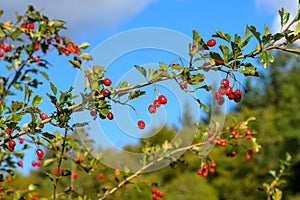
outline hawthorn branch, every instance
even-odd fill
[[[114,193],[119,189],[125,185],[127,183],[133,179],[139,176],[143,171],[157,163],[177,153],[189,150],[195,148],[193,147],[198,147],[208,143],[209,142],[200,142],[198,143],[192,144],[192,145],[175,149],[166,155],[158,158],[156,160],[152,161],[145,165],[140,169],[136,172],[130,176],[126,178],[116,186],[113,188],[109,190],[101,197],[97,200],[103,200],[107,198]]]

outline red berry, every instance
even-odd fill
[[[203,170],[202,169],[198,169],[197,171],[198,175],[202,175],[203,174]]]
[[[226,89],[225,86],[220,86],[218,90],[218,92],[222,95],[224,95],[226,93]]]
[[[17,165],[18,163],[18,166],[23,167],[23,161],[18,161]]]
[[[103,81],[104,85],[109,86],[113,83],[112,82],[109,78],[105,78]]]
[[[231,92],[228,96],[228,97],[230,100],[234,99],[235,95],[234,92]]]
[[[212,47],[216,45],[216,40],[215,39],[211,39],[207,41],[207,45],[210,47]]]
[[[225,147],[227,144],[226,140],[221,140],[221,146]]]
[[[223,95],[219,92],[215,92],[214,97],[216,99],[218,99]]]
[[[9,135],[10,133],[11,135],[12,131],[11,129],[7,127],[5,130]]]
[[[205,163],[203,163],[202,167],[203,169],[207,169],[208,167],[209,166]]]
[[[230,154],[231,157],[234,157],[236,155],[236,151],[231,151]]]
[[[248,130],[248,128],[245,132],[246,135],[251,135],[251,130]]]
[[[240,135],[239,134],[235,134],[234,137],[235,139],[239,139],[240,137]]]
[[[230,95],[231,94],[233,89],[232,88],[232,87],[228,85],[227,87],[226,85],[225,91],[226,95]]]
[[[36,166],[36,162],[34,161],[31,162],[31,163],[34,168]]]
[[[156,112],[156,106],[151,104],[151,105],[148,106],[148,109],[149,113],[153,113],[152,114]]]
[[[237,130],[232,130],[231,133],[233,136],[237,134],[238,134]]]
[[[107,118],[110,120],[112,120],[114,117],[112,113],[110,112],[107,113]]]
[[[0,51],[0,57],[3,57],[4,56],[4,52],[2,51]]]
[[[26,28],[27,27],[25,23],[22,23],[21,26],[22,28]]]
[[[143,120],[139,120],[137,124],[138,126],[138,128],[143,129],[145,128],[145,122]]]
[[[103,96],[111,94],[111,91],[108,89],[106,88],[102,90],[102,94],[105,95]]]
[[[223,105],[225,101],[224,97],[219,97],[221,98],[217,99],[217,104],[219,105]]]
[[[235,90],[234,93],[235,95],[240,94],[242,97],[242,91],[240,90]]]
[[[33,62],[39,62],[40,61],[40,57],[38,56],[34,56],[33,60],[35,61]]]
[[[215,174],[215,168],[211,167],[209,168],[209,172],[213,174],[214,172]]]
[[[212,137],[207,140],[211,143],[214,143],[215,141],[216,140]]]
[[[60,176],[60,168],[57,166],[56,165],[55,172],[56,176]]]
[[[248,139],[251,139],[253,137],[250,135],[246,135],[247,140]]]
[[[38,166],[38,168],[41,164],[39,160],[36,161],[36,166]]]
[[[248,153],[245,158],[247,160],[245,161],[250,161],[251,159],[251,157]]]
[[[181,83],[180,81],[180,85],[181,89],[185,90],[186,88],[187,90],[187,82],[186,81],[182,81]]]
[[[216,162],[215,161],[211,161],[210,163],[210,167],[216,167]]]
[[[98,179],[101,180],[104,178],[104,174],[102,173],[101,172],[98,176]]]
[[[21,145],[24,141],[24,138],[22,137],[21,138],[20,136],[19,141]]]
[[[40,157],[39,155],[38,160],[43,160],[43,157]]]
[[[221,85],[225,87],[229,86],[229,80],[227,78],[223,78],[225,79],[222,79],[220,83],[221,83]]]
[[[94,108],[90,108],[89,112],[90,110],[90,115],[94,117],[95,116],[97,115],[97,110]]]
[[[204,171],[202,175],[205,177],[207,177],[209,173],[207,172],[209,171],[205,171],[205,173]]]
[[[38,149],[37,148],[36,153],[38,157],[43,157],[44,155],[44,151],[42,149]]]
[[[159,100],[154,100],[154,103],[153,103],[156,107],[156,108],[160,107],[161,104]]]
[[[158,198],[159,197],[155,194],[152,195],[152,200],[157,200]]]
[[[251,149],[250,152],[251,154],[255,154],[256,152],[256,150],[255,149]]]
[[[208,133],[209,137],[212,137],[214,133],[212,130],[209,130]]]
[[[151,191],[152,193],[153,194],[154,194],[158,191],[154,188],[153,187]]]
[[[42,122],[39,126],[39,128],[44,128],[44,124]]]
[[[39,44],[34,44],[34,50],[38,50],[39,48]]]
[[[78,178],[78,173],[76,172],[73,173],[73,178],[76,179]]]
[[[234,99],[235,102],[238,103],[241,101],[242,95],[240,94],[235,94]]]
[[[82,161],[83,163],[83,158],[82,157],[78,157],[77,160],[77,162],[81,163]]]
[[[40,118],[43,120],[47,119],[49,117],[44,113],[40,113]]]
[[[32,200],[38,200],[38,197],[34,196],[33,196],[29,199]]]
[[[225,63],[221,60],[215,60],[215,64],[218,65],[223,65]]]
[[[60,38],[57,34],[55,37],[55,41],[58,43],[60,43]]]
[[[9,144],[8,142],[9,146],[9,147],[14,148],[16,144],[17,143],[13,140],[9,140]]]
[[[167,99],[164,95],[160,95],[158,98],[159,102],[162,104],[166,104],[167,103]]]

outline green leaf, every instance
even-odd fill
[[[137,90],[135,91],[130,92],[129,97],[128,95],[128,100],[132,100],[141,96],[147,93],[145,91]]]
[[[75,60],[67,60],[75,67],[81,69],[81,63],[79,61]]]
[[[272,175],[273,178],[276,178],[276,174],[277,176],[276,171],[277,170],[271,170],[268,172],[271,176]]]
[[[202,83],[204,80],[205,76],[203,74],[199,73],[195,75],[191,75],[187,80],[188,83],[192,85],[196,85]]]
[[[300,22],[298,22],[295,28],[294,33],[295,36],[299,34],[300,32]]]
[[[246,76],[260,76],[260,74],[256,71],[256,67],[254,66],[250,63],[245,63],[244,65],[246,66],[238,70],[238,72],[242,73]]]
[[[193,30],[193,37],[194,43],[195,41],[198,45],[198,50],[203,50],[201,49],[209,50],[209,49],[206,43],[199,34],[196,30]]]
[[[28,190],[31,191],[37,190],[40,186],[39,184],[31,184],[28,186]]]
[[[220,54],[215,52],[211,52],[209,53],[211,58],[215,60],[223,60],[223,59],[220,55]]]
[[[290,13],[286,12],[284,8],[282,6],[281,10],[278,10],[279,16],[280,14],[281,23],[281,27],[282,27],[287,24],[288,21],[290,16]]]
[[[233,51],[233,55],[235,59],[239,56],[243,54],[242,53],[241,49],[237,43],[231,42],[231,46]]]
[[[78,46],[80,49],[85,49],[89,47],[91,45],[87,42],[84,42],[82,43]]]
[[[42,136],[51,140],[56,139],[56,136],[53,134],[51,134],[47,132],[43,132],[42,135]]]
[[[82,58],[88,60],[92,60],[92,58],[89,54],[85,53],[84,53],[79,56]]]
[[[70,170],[62,170],[62,176],[70,176],[72,174]]]
[[[282,191],[277,188],[275,188],[273,193],[272,196],[272,200],[281,200],[282,198]]]
[[[3,14],[4,12],[1,8],[0,11],[0,18]]]
[[[48,82],[50,80],[48,74],[46,72],[40,71],[39,72]]]
[[[222,52],[224,56],[224,60],[227,61],[228,60],[229,52],[229,48],[226,46],[222,44],[219,46],[219,47]]]
[[[15,30],[11,33],[11,37],[14,39],[12,40],[16,40],[18,37],[18,35],[19,37],[22,32],[21,30],[17,29]]]
[[[267,68],[269,64],[270,63],[274,62],[275,59],[274,56],[270,55],[267,51],[267,50],[264,49],[264,51],[263,49],[260,55],[260,62],[263,64],[264,68]]]
[[[51,158],[43,161],[43,166],[46,167],[50,165],[56,161],[56,158]]]
[[[200,101],[200,99],[193,97],[193,99],[200,105],[200,109],[201,107],[205,112],[209,112],[209,108],[204,104]]]
[[[255,26],[252,25],[247,28],[250,30],[250,31],[255,37],[259,43],[260,45],[261,43],[261,38],[260,37],[261,33],[257,31]]]
[[[292,156],[287,152],[286,153],[286,161],[289,162],[292,160]]]
[[[14,111],[14,113],[17,112],[23,108],[24,108],[24,103],[22,102],[16,101],[12,101],[11,105],[10,106],[10,107],[13,113]]]
[[[138,65],[134,65],[134,66],[146,79],[147,73],[144,67]]]
[[[37,95],[33,98],[32,102],[32,106],[35,107],[43,101],[43,97],[39,95]]]
[[[51,82],[50,81],[50,86],[53,93],[55,96],[57,93],[57,89],[53,83]]]
[[[223,39],[228,42],[232,41],[231,40],[231,36],[229,34],[225,34],[221,31],[219,30],[214,31],[217,33],[213,35],[213,37],[217,37]]]

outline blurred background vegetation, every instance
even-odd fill
[[[185,153],[176,164],[152,173],[143,174],[121,189],[109,199],[128,199],[132,200],[151,199],[151,186],[146,183],[154,183],[160,191],[164,191],[165,197],[162,199],[175,200],[199,200],[203,199],[210,200],[249,200],[266,199],[266,194],[257,188],[262,187],[262,183],[272,179],[267,171],[280,168],[279,160],[285,158],[286,151],[292,155],[292,166],[286,171],[290,173],[285,177],[286,183],[282,185],[283,199],[290,200],[300,199],[300,102],[300,58],[282,53],[276,55],[276,62],[271,65],[268,70],[261,70],[262,78],[256,79],[252,78],[246,84],[247,92],[239,105],[228,114],[226,121],[228,126],[235,119],[244,119],[251,116],[255,116],[257,120],[250,126],[259,134],[257,138],[262,147],[259,153],[255,154],[250,162],[245,162],[244,154],[231,158],[225,156],[228,149],[215,147],[209,156],[213,158],[217,164],[215,174],[205,178],[197,174],[197,170],[200,166],[201,162],[197,156],[189,152]],[[88,175],[82,169],[77,169],[79,176],[75,181],[75,190],[80,194],[86,194],[94,200],[97,196],[97,192],[115,185],[123,175],[116,176],[114,170],[99,164],[99,169]],[[33,171],[27,177],[17,174],[17,179],[8,184],[13,188],[27,188],[30,183],[38,183],[42,189],[36,195],[46,196],[52,194],[51,183],[43,172],[49,168],[42,167]],[[176,132],[174,127],[163,127],[160,132],[150,139],[154,143],[162,143],[165,139],[172,138]],[[125,147],[128,151],[141,151],[142,142],[138,145]],[[182,124],[187,127],[191,125],[187,114]],[[60,188],[68,187],[69,182],[61,181]],[[103,180],[97,179],[100,170],[105,176]],[[64,163],[72,168],[71,163]]]

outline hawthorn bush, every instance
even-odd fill
[[[247,26],[243,35],[230,35],[218,30],[207,40],[203,39],[196,30],[193,31],[192,40],[188,46],[190,59],[187,67],[180,57],[168,63],[158,62],[158,69],[148,69],[138,65],[134,66],[148,81],[134,85],[127,82],[113,83],[110,78],[105,76],[105,68],[97,65],[91,67],[87,64],[93,57],[84,51],[90,45],[86,42],[79,44],[60,34],[61,30],[66,28],[63,21],[49,18],[29,5],[27,11],[21,15],[17,14],[15,21],[0,22],[0,56],[1,60],[0,103],[1,170],[0,179],[2,183],[0,195],[1,199],[108,199],[131,182],[138,191],[142,187],[148,188],[149,194],[143,193],[141,198],[153,200],[167,198],[167,194],[160,190],[159,183],[143,181],[142,174],[159,163],[168,161],[171,166],[184,161],[180,154],[191,153],[199,160],[194,173],[205,177],[212,176],[217,170],[219,162],[209,155],[214,146],[226,149],[226,157],[234,157],[239,153],[246,161],[251,161],[253,156],[260,151],[261,145],[256,142],[260,130],[254,130],[248,125],[257,119],[253,117],[233,120],[225,125],[214,119],[212,123],[201,124],[197,123],[188,125],[197,127],[192,144],[185,145],[183,137],[177,139],[174,144],[169,142],[172,138],[165,135],[155,139],[149,138],[138,151],[143,154],[140,168],[132,172],[124,163],[123,168],[113,169],[101,165],[101,151],[98,156],[92,155],[93,144],[83,129],[90,123],[73,123],[72,116],[76,113],[87,111],[96,120],[114,120],[114,114],[111,108],[112,102],[129,107],[136,113],[136,126],[143,130],[147,125],[136,109],[129,102],[137,99],[146,93],[142,88],[152,85],[156,86],[153,94],[154,98],[147,108],[150,114],[155,114],[158,109],[168,103],[168,96],[159,92],[158,82],[169,80],[175,81],[179,87],[194,99],[205,112],[211,113],[210,107],[195,96],[196,91],[203,90],[208,96],[212,95],[212,105],[222,106],[226,101],[241,102],[247,90],[238,78],[238,74],[249,76],[260,76],[255,65],[257,60],[266,68],[276,60],[270,50],[287,52],[291,54],[300,55],[300,50],[293,45],[300,37],[299,13],[290,21],[290,14],[282,8],[279,12],[282,28],[280,32],[270,33],[269,27],[265,26],[263,32],[258,31],[255,26]],[[51,64],[45,57],[50,52],[57,52],[57,56],[66,56],[70,66],[82,71],[86,78],[86,88],[78,95],[81,99],[80,103],[74,101],[73,87],[66,91],[60,91],[49,78],[47,71]],[[27,149],[34,149],[36,155],[32,159],[32,167],[43,167],[43,177],[47,177],[52,189],[42,190],[37,183],[29,183],[26,188],[14,188],[9,185],[16,176],[16,168],[24,166],[23,158]],[[288,153],[286,160],[282,162],[278,173],[272,170],[273,180],[262,185],[268,199],[282,199],[282,193],[279,187],[286,168],[290,165],[291,158]],[[75,181],[83,173],[106,183],[94,189],[98,196],[89,196],[89,191],[82,191]],[[204,72],[219,71],[223,76],[218,85],[206,85]],[[49,98],[53,108],[52,113],[45,113],[40,106],[44,98]],[[49,82],[49,90],[43,94],[37,94],[36,90],[42,82]],[[258,44],[250,51],[246,51],[250,42]],[[91,145],[87,148],[82,144],[82,137]],[[51,131],[53,126],[61,131]],[[121,100],[125,97],[126,101]]]

